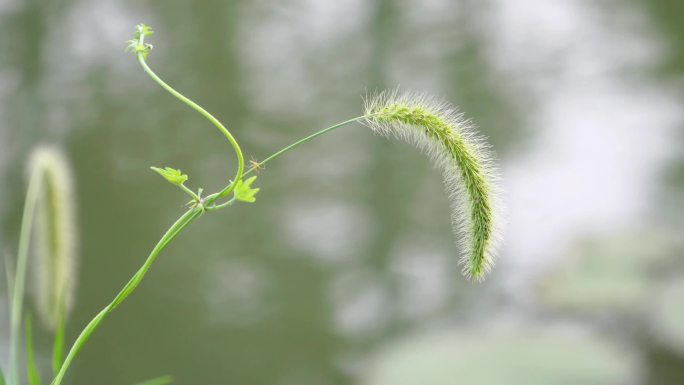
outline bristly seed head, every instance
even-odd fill
[[[40,174],[40,197],[38,202],[35,232],[36,236],[36,262],[33,269],[36,275],[34,292],[40,317],[45,325],[54,330],[67,316],[73,304],[76,283],[77,245],[75,203],[72,171],[62,151],[51,147],[38,147],[32,152],[30,162],[31,172]]]
[[[498,217],[495,210],[497,176],[494,163],[494,157],[489,147],[474,131],[472,124],[466,120],[448,103],[436,101],[424,95],[408,93],[400,94],[396,91],[378,93],[365,99],[364,114],[364,123],[375,132],[390,137],[396,137],[415,144],[426,152],[443,171],[443,176],[448,193],[452,203],[452,221],[455,231],[461,236],[460,241],[464,254],[461,260],[464,276],[474,280],[482,280],[493,265],[497,236]]]

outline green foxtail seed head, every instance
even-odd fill
[[[75,199],[71,168],[62,152],[53,147],[38,147],[32,152],[29,163],[32,173],[40,173],[40,193],[37,205],[35,230],[36,248],[36,261],[34,265],[35,279],[34,295],[41,321],[48,327],[54,330],[60,322],[60,318],[66,318],[73,304],[76,280],[77,246]]]
[[[466,120],[448,103],[436,101],[424,95],[408,93],[400,94],[396,91],[382,93],[366,98],[364,108],[365,124],[374,131],[385,136],[399,138],[416,145],[427,153],[443,172],[443,178],[451,201],[453,229],[460,235],[460,243],[464,252],[461,262],[465,276],[474,280],[481,280],[492,267],[497,237],[496,188],[495,184],[497,177],[494,167],[494,157],[489,147],[474,131],[472,124]]]

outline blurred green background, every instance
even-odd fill
[[[215,191],[233,174],[233,156],[226,141],[198,115],[159,89],[123,49],[138,22],[150,24],[156,30],[149,62],[161,77],[217,115],[234,133],[248,155],[257,159],[319,128],[361,114],[361,94],[398,85],[443,97],[460,106],[490,139],[501,161],[507,227],[497,268],[484,284],[469,284],[461,277],[439,172],[412,146],[371,135],[365,127],[348,127],[308,144],[271,164],[260,174],[258,202],[204,216],[166,250],[137,292],[95,334],[70,371],[69,384],[123,385],[169,373],[177,384],[327,385],[684,384],[684,219],[684,135],[684,2],[662,0],[594,1],[471,0],[227,1],[0,0],[0,253],[16,253],[28,152],[39,143],[62,145],[73,165],[77,183],[81,256],[76,309],[68,323],[70,341],[130,277],[162,233],[182,211],[186,198],[147,168],[152,165],[179,167],[190,176],[190,185]],[[7,360],[7,308],[4,294],[0,311],[2,362]],[[49,335],[39,335],[41,362],[49,368]]]

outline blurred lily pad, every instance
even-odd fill
[[[662,344],[671,348],[678,353],[684,355],[684,277],[679,277],[666,285],[662,292],[660,299],[657,301],[652,312],[650,313],[652,318],[651,331]]]
[[[571,250],[570,255],[546,277],[539,287],[539,297],[546,306],[582,311],[589,310],[633,312],[640,309],[639,304],[646,304],[660,275],[659,271],[665,270],[674,253],[671,238],[660,234],[638,233],[640,234],[625,234],[610,238],[603,238],[599,241],[586,241]]]
[[[574,385],[618,385],[633,384],[639,379],[639,366],[634,355],[627,350],[611,344],[597,336],[578,335],[559,329],[526,329],[501,332],[482,331],[462,332],[445,332],[413,337],[387,347],[371,360],[368,368],[361,380],[361,385],[528,385],[533,384]]]

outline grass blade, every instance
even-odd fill
[[[71,363],[96,329],[101,324],[105,317],[130,295],[140,283],[160,252],[189,224],[203,214],[203,208],[199,207],[195,207],[187,211],[170,227],[157,244],[141,267],[121,290],[113,300],[113,301],[100,311],[86,326],[81,332],[70,348],[59,370],[51,383],[53,385],[60,385]]]
[[[9,338],[10,342],[8,371],[8,381],[9,385],[19,385],[19,366],[18,359],[23,310],[25,284],[29,246],[30,246],[34,215],[38,196],[39,196],[41,187],[41,171],[33,169],[31,173],[29,180],[22,216],[18,250],[17,253],[13,284],[12,295],[10,303],[11,308],[10,313],[10,334]]]
[[[28,385],[41,385],[41,380],[40,375],[36,364],[33,350],[32,327],[32,323],[31,314],[29,313],[26,317],[25,333],[26,355],[27,357],[26,366]]]
[[[64,338],[65,334],[65,318],[63,314],[59,316],[59,320],[55,332],[53,344],[52,360],[52,364],[53,376],[57,374],[62,365],[65,346]]]

